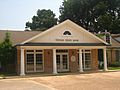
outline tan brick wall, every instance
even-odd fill
[[[114,63],[116,60],[116,51],[114,49],[111,49],[107,50],[107,56],[108,64]]]
[[[116,55],[114,54],[116,54],[114,49],[112,49],[112,52],[111,63],[114,63],[116,60]]]
[[[69,49],[69,68],[70,72],[78,72],[78,57],[77,50],[75,49]],[[73,59],[70,57],[75,56],[75,61],[70,60]]]
[[[92,49],[91,52],[91,61],[92,59],[91,64],[91,69],[94,70],[98,70],[98,50],[96,49]]]
[[[53,71],[53,50],[51,49],[45,49],[44,52],[44,72],[47,73],[52,73]]]
[[[107,57],[108,63],[109,65],[112,61],[111,56],[112,58],[112,50],[107,50]]]

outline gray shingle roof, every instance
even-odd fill
[[[24,41],[42,32],[40,31],[16,31],[8,30],[10,31],[6,30],[0,30],[0,42],[2,42],[4,40],[6,32],[9,32],[10,34],[10,38],[12,42],[13,45],[19,44]]]

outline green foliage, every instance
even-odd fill
[[[60,14],[59,19],[60,19],[59,22],[65,21],[63,20],[69,19],[80,25],[88,30],[95,32],[104,31],[106,30],[111,32],[112,33],[120,33],[120,0],[64,0],[62,6],[60,8],[60,12],[61,16]]]
[[[105,34],[97,34],[96,36],[100,38],[103,38]]]
[[[7,67],[8,65],[13,64],[15,63],[15,48],[12,46],[12,42],[10,41],[10,34],[7,31],[6,36],[3,42],[2,43],[0,43],[0,61],[2,66],[2,71],[7,71],[7,69],[9,69],[10,67]],[[11,68],[12,68],[12,67]]]
[[[43,10],[38,9],[37,14],[37,16],[33,16],[32,21],[33,22],[28,22],[30,21],[26,22],[26,28],[30,28],[32,30],[38,30],[36,31],[41,30],[45,30],[57,24],[57,18],[55,18],[55,14],[53,13],[54,12],[49,9],[50,10],[41,9]]]
[[[120,67],[120,62],[115,62],[109,65],[111,67]]]
[[[109,70],[120,70],[120,67],[108,67]]]

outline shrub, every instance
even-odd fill
[[[109,65],[111,67],[120,67],[120,62],[115,62]]]

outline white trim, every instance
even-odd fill
[[[64,22],[52,27],[49,29],[43,32],[38,34],[39,35],[36,35],[29,39],[21,43],[22,44],[26,43],[34,39],[47,33],[51,31],[60,26],[61,26],[67,22],[67,20],[65,21]]]
[[[57,69],[56,56],[56,49],[53,49],[53,74],[57,74]]]
[[[108,43],[101,39],[96,36],[83,28],[80,26],[69,20],[67,20],[63,22],[47,30],[43,32],[38,34],[39,35],[36,35],[29,39],[21,43],[22,44],[26,43],[34,39],[47,33],[50,32],[58,27],[63,25],[67,23],[69,23],[75,26],[80,29],[84,32],[87,33],[95,38],[103,43],[107,45],[110,45]]]
[[[79,72],[83,72],[83,68],[82,61],[82,49],[79,49]]]
[[[56,55],[60,55],[60,67],[62,68],[59,69],[58,70],[57,68],[58,72],[62,72],[69,71],[69,56],[68,52],[64,52],[60,53],[56,53]],[[67,66],[68,68],[67,69],[63,69],[63,58],[62,60],[63,55],[67,55]],[[57,63],[57,59],[56,57],[56,61]]]
[[[44,72],[44,54],[44,50],[42,49],[27,49],[26,52],[26,73],[39,72]],[[33,66],[34,70],[32,71],[27,70],[27,54],[33,54],[34,56],[34,68]],[[43,63],[42,67],[43,69],[41,70],[37,70],[36,63],[36,54],[42,54],[42,65]],[[33,52],[27,52],[27,50],[33,50]],[[36,52],[36,50],[42,50],[42,52]]]
[[[103,49],[104,57],[104,71],[105,71],[109,70],[107,68],[107,59],[106,52],[106,48]]]
[[[82,53],[83,55],[83,65],[84,63],[83,69],[86,70],[91,69],[91,67],[86,67],[86,61],[89,61],[91,65],[92,57],[91,59],[91,49],[83,49]],[[88,60],[86,60],[86,55],[84,54],[90,54],[90,59]],[[86,50],[90,50],[90,51],[84,51]]]
[[[21,49],[21,62],[20,66],[21,64],[20,76],[24,76],[25,74],[25,67],[24,63],[25,65],[24,60],[24,49]]]
[[[82,27],[73,22],[69,20],[67,20],[71,22],[70,23],[74,25],[78,28],[82,30],[84,31],[82,32],[88,33],[88,34],[93,36],[95,38],[107,45],[109,45],[109,44],[95,35],[88,31]]]

